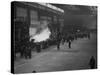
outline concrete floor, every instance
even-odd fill
[[[24,60],[26,59],[20,59],[20,61],[16,61],[14,62],[18,65],[15,65],[14,69],[16,74],[17,73],[33,73],[31,72],[35,70],[37,72],[44,72],[59,71],[75,70],[85,69],[89,69],[90,68],[88,64],[89,62],[89,60],[91,57],[93,55],[97,61],[97,43],[96,34],[91,34],[91,38],[90,40],[86,38],[82,39],[79,39],[72,42],[72,48],[70,49],[69,50],[68,45],[67,43],[63,45],[61,45],[59,52],[56,47],[57,46],[53,46],[40,53],[36,53],[36,52],[32,54],[32,56],[33,54],[32,59]]]

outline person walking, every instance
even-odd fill
[[[68,43],[68,47],[71,48],[71,40],[69,40]]]
[[[57,48],[59,51],[60,47],[60,41],[57,41]]]
[[[37,43],[36,48],[37,49],[37,53],[40,53],[41,51],[41,47],[40,43]]]
[[[95,58],[93,56],[90,58],[89,65],[92,70],[93,69],[95,68]]]
[[[61,36],[61,34],[58,30],[57,33],[57,47],[58,51],[60,48]]]

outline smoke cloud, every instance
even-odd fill
[[[40,23],[37,24],[40,24],[35,27],[30,27],[30,37],[31,35],[30,42],[33,38],[35,41],[33,42],[39,42],[44,41],[48,39],[51,33],[48,27],[48,21],[44,20],[41,20]]]

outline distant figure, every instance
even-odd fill
[[[57,30],[57,47],[58,51],[60,48],[61,36],[61,32],[60,34],[59,30]]]
[[[90,39],[90,33],[88,33],[88,39]]]
[[[91,69],[94,69],[95,67],[95,58],[92,56],[89,63]]]
[[[30,45],[32,49],[35,47],[34,39],[33,38],[30,42]]]
[[[71,40],[69,40],[68,43],[68,47],[71,48]]]
[[[31,47],[28,47],[28,49],[27,54],[30,59],[31,59],[32,55]]]
[[[57,48],[59,51],[60,47],[60,42],[57,42]]]
[[[63,36],[62,39],[62,43],[64,46],[64,44],[66,40],[65,36]]]
[[[38,53],[42,52],[41,51],[41,46],[38,42],[36,46],[37,52]]]

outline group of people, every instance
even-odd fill
[[[77,40],[79,38],[86,38],[90,39],[90,33],[85,33],[76,35],[76,34],[73,36],[67,36],[63,35],[59,32],[58,31],[57,38],[57,48],[59,51],[61,42],[62,44],[67,43],[68,43],[68,47],[71,48],[71,44],[73,40]],[[90,68],[91,69],[95,69],[96,67],[96,61],[94,57],[95,56],[91,56],[91,58],[89,60],[89,64],[88,64]]]
[[[27,58],[31,58],[32,56],[32,51],[33,49],[37,51],[37,53],[40,53],[42,48],[43,49],[44,49],[52,45],[56,45],[57,46],[57,50],[60,50],[60,44],[63,43],[61,44],[68,43],[68,47],[71,48],[71,45],[73,40],[77,40],[77,38],[81,38],[88,37],[90,40],[90,34],[69,34],[71,35],[67,34],[61,33],[59,30],[57,31],[56,40],[52,39],[54,40],[48,40],[35,43],[34,44],[34,40],[33,38],[30,42],[29,39],[30,38],[25,38],[20,41],[19,44],[17,44],[15,49],[19,50],[21,57],[25,57],[27,60]],[[16,54],[15,55],[16,57]]]
[[[25,57],[27,60],[27,58],[31,58],[31,42],[28,41],[28,38],[26,38],[20,41],[22,42],[20,43],[21,47],[19,48],[20,50],[20,55],[21,57]]]
[[[63,32],[63,34],[59,32],[57,32],[57,36],[56,40],[57,44],[57,48],[59,51],[61,42],[62,44],[67,43],[68,43],[68,47],[71,48],[71,44],[73,40],[77,40],[79,38],[86,38],[90,39],[90,33],[82,33],[78,34],[80,33],[76,34],[64,34]]]
[[[71,48],[71,43],[73,39],[71,38],[73,37],[70,37],[66,39],[65,35],[64,38],[60,33],[60,31],[57,35],[57,48],[59,51],[60,47],[61,42],[63,45],[66,41],[68,43],[68,47]]]
[[[19,51],[20,55],[20,57],[23,58],[23,57],[27,59],[29,58],[30,60],[32,56],[32,51],[35,47],[35,49],[37,52],[37,53],[41,52],[41,50],[40,46],[41,48],[40,43],[34,43],[34,39],[33,38],[30,42],[29,39],[30,38],[26,38],[22,40],[17,44],[16,43],[15,50],[14,54],[15,53],[14,55],[16,60],[16,55]]]
[[[30,58],[31,60],[32,56],[32,49],[34,49],[34,47],[37,52],[38,53],[42,52],[41,51],[41,44],[42,46],[44,42],[38,43],[34,43],[34,39],[33,38],[30,42],[29,39],[30,38],[26,38],[22,40],[21,40],[19,45],[18,45],[16,49],[19,49],[20,55],[21,57],[25,57],[26,59]],[[68,43],[68,47],[71,48],[71,44],[73,40],[78,40],[76,39],[81,38],[88,37],[86,38],[90,39],[90,34],[80,34],[76,35],[76,33],[74,36],[70,35],[66,35],[64,34],[62,35],[59,31],[57,34],[56,41],[55,41],[57,46],[57,50],[60,50],[60,44],[63,43],[61,44]],[[91,69],[94,69],[95,67],[95,60],[93,56],[92,56],[89,63]],[[50,43],[50,41],[47,42],[43,45],[46,46],[46,44]]]

